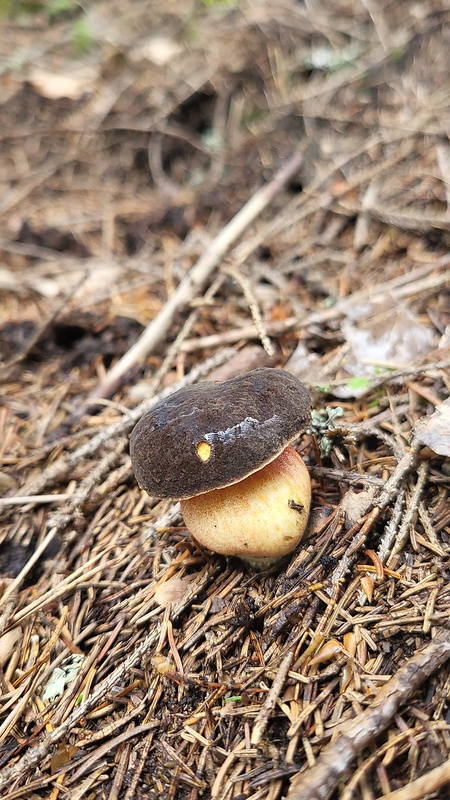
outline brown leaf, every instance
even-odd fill
[[[450,398],[438,406],[433,414],[419,425],[417,431],[417,437],[420,442],[426,445],[438,455],[450,457]]]

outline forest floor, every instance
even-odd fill
[[[214,1],[99,0],[82,6],[72,0],[26,3],[1,3],[0,77],[0,796],[30,800],[210,800],[409,800],[447,797],[450,783],[450,83],[450,5],[446,0]],[[178,503],[149,497],[135,483],[128,452],[128,436],[143,411],[175,389],[204,379],[220,381],[259,366],[283,367],[307,384],[315,412],[314,427],[296,443],[312,474],[313,502],[307,534],[289,561],[258,574],[235,560],[198,550],[183,526]]]

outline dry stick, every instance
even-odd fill
[[[276,175],[272,181],[259,189],[246,204],[222,230],[214,240],[208,250],[182,280],[174,292],[157,315],[149,324],[136,342],[112,368],[98,387],[90,395],[91,400],[108,397],[116,391],[127,371],[153,351],[166,335],[176,314],[184,310],[203,288],[219,260],[234,242],[257,217],[296,173],[302,165],[303,157],[302,153],[296,153]]]
[[[250,310],[262,344],[268,356],[273,357],[276,351],[269,338],[266,329],[259,306],[251,287],[250,282],[245,276],[240,273],[238,269],[231,266],[227,266],[221,270],[234,279],[239,284],[241,288]]]
[[[336,737],[323,749],[314,766],[302,773],[294,776],[286,800],[325,800],[335,788],[365,746],[385,729],[399,709],[428,678],[450,658],[450,631],[441,630],[437,636],[403,665],[382,688],[370,706],[353,719],[336,728]]]
[[[406,476],[416,465],[418,444],[414,438],[409,449],[401,458],[394,471],[381,490],[376,499],[368,498],[365,507],[360,510],[361,516],[368,515],[358,533],[350,543],[335,569],[332,576],[333,583],[339,580],[350,568],[356,553],[360,551],[369,532],[384,509],[391,503],[397,495],[400,487]]]
[[[269,722],[279,696],[283,688],[295,654],[295,648],[288,651],[281,663],[274,681],[262,706],[254,723],[251,738],[251,746],[258,746]]]
[[[442,275],[431,276],[432,287],[427,284],[428,288],[437,288],[446,283],[449,278],[446,269],[450,264],[450,256],[446,255],[436,261],[419,267],[413,270],[406,276],[389,280],[371,288],[357,291],[339,301],[331,308],[323,309],[300,316],[293,316],[281,321],[268,322],[265,326],[268,334],[276,335],[284,333],[295,328],[307,327],[313,324],[322,324],[336,319],[354,306],[388,293],[398,300],[416,293],[423,291],[425,276],[434,271],[444,271]],[[244,327],[185,341],[181,347],[181,352],[193,352],[197,350],[216,347],[234,343],[243,339],[255,339],[261,337],[256,325],[249,325]],[[418,372],[416,367],[411,373]],[[435,369],[439,365],[433,365]]]
[[[138,783],[145,765],[146,765],[153,738],[151,732],[140,745],[138,754],[136,754],[136,761],[134,762],[132,772],[127,774],[127,788],[123,800],[133,800],[137,795],[137,785]]]
[[[381,488],[385,486],[385,480],[369,474],[364,474],[355,472],[351,472],[343,469],[336,469],[325,467],[311,466],[313,467],[309,467],[309,473],[317,477],[325,477],[332,481],[350,483],[348,484],[357,483],[366,484]]]
[[[74,773],[68,777],[67,786],[73,784],[87,773],[92,771],[94,764],[103,758],[119,745],[129,739],[137,736],[141,737],[143,733],[147,733],[151,730],[157,728],[160,724],[158,720],[154,721],[130,728],[117,735],[103,744],[99,745],[91,752],[80,761],[80,764]],[[66,770],[68,769],[68,765],[66,765]]]
[[[423,800],[424,797],[438,790],[450,782],[450,760],[448,759],[439,766],[406,785],[402,788],[384,795],[378,800]]]
[[[42,494],[40,495],[18,495],[13,497],[1,498],[0,501],[0,509],[13,505],[20,505],[27,506],[33,504],[40,504],[61,503],[66,502],[71,499],[71,494]]]
[[[427,462],[422,462],[418,469],[418,477],[416,485],[413,490],[409,506],[405,512],[391,552],[387,560],[387,567],[394,568],[397,556],[403,549],[410,535],[410,531],[413,521],[413,519],[417,512],[420,499],[422,495],[428,474],[429,466]]]
[[[427,214],[422,208],[419,214],[410,213],[405,209],[395,207],[390,209],[385,207],[378,206],[375,204],[367,206],[361,206],[361,204],[348,201],[339,201],[332,209],[338,213],[352,216],[359,213],[364,213],[372,218],[393,226],[397,227],[405,231],[411,231],[425,233],[433,229],[448,231],[449,227],[449,217],[445,214]]]
[[[187,318],[175,339],[169,347],[162,363],[154,375],[150,383],[148,391],[149,395],[153,394],[161,384],[163,378],[169,370],[174,360],[181,352],[182,345],[197,321],[199,316],[199,309],[194,309]],[[213,298],[222,285],[225,279],[225,275],[218,275],[204,294],[203,298],[203,302],[207,303],[209,299]]]
[[[405,489],[402,485],[398,491],[394,505],[391,511],[390,519],[385,527],[383,535],[380,541],[377,553],[383,565],[391,551],[392,546],[397,534],[398,529],[402,519],[406,493]]]
[[[417,461],[417,454],[420,444],[415,436],[411,442],[409,450],[402,456],[390,478],[386,482],[384,488],[373,504],[377,510],[381,511],[394,500],[402,483],[406,476],[414,467]]]

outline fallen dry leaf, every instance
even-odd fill
[[[13,628],[0,637],[0,668],[2,668],[9,658],[22,636],[22,628]]]
[[[420,442],[426,445],[437,454],[443,456],[450,457],[450,397],[437,407],[433,414],[418,425],[417,433],[417,437]]]
[[[48,71],[39,67],[35,67],[30,72],[28,76],[28,81],[39,94],[49,99],[56,100],[54,99],[68,98],[74,100],[78,100],[87,92],[91,91],[91,84],[92,76],[87,74],[85,70],[78,73],[67,74]]]
[[[349,530],[360,518],[364,516],[371,507],[376,493],[376,487],[368,485],[364,485],[363,491],[356,491],[351,487],[341,502],[341,508],[345,513],[345,527]]]
[[[170,602],[177,602],[183,597],[186,592],[187,588],[192,581],[192,576],[186,576],[182,578],[176,576],[161,584],[155,591],[155,600],[158,605],[165,607]]]

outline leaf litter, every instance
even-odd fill
[[[448,449],[449,342],[448,91],[448,10],[436,0],[420,3],[249,3],[98,3],[57,14],[43,5],[3,22],[1,86],[2,144],[0,222],[1,484],[0,511],[0,794],[9,798],[144,798],[242,800],[446,797],[450,780],[449,680],[450,636],[448,629],[450,523]],[[320,424],[297,444],[312,473],[314,502],[308,534],[289,561],[266,573],[252,573],[239,563],[197,550],[182,524],[178,505],[145,496],[133,480],[126,437],[143,411],[179,386],[207,378],[222,379],[263,364],[288,368],[307,383]],[[54,78],[71,74],[73,91]],[[58,674],[62,680],[57,692],[47,688]]]

